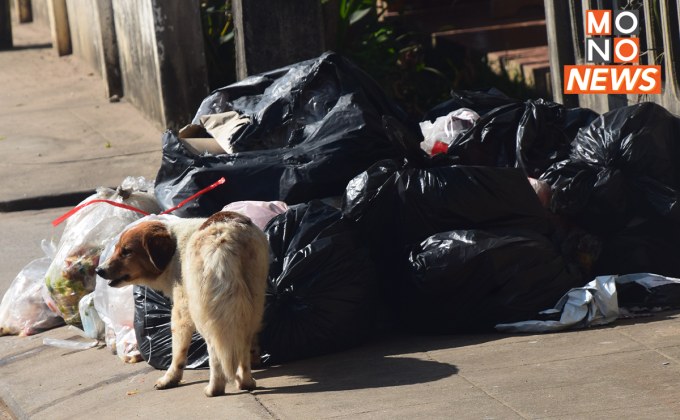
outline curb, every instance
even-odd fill
[[[95,189],[85,191],[62,193],[61,194],[37,196],[5,201],[0,202],[0,213],[24,211],[29,210],[39,210],[62,207],[75,206],[86,198],[96,193]]]

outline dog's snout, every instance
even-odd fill
[[[100,277],[106,279],[107,277],[107,271],[105,267],[103,266],[99,266],[95,269],[95,273]]]

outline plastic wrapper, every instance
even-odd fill
[[[108,348],[122,360],[126,363],[135,363],[142,360],[142,355],[139,349],[135,328],[135,316],[136,307],[133,292],[134,286],[130,285],[118,288],[108,287],[108,281],[97,276],[95,289],[93,293],[93,304],[104,325],[104,333],[102,337],[105,341]],[[106,261],[114,251],[115,246],[123,232],[133,226],[142,222],[156,220],[165,221],[178,219],[172,215],[149,215],[136,220],[125,227],[113,238],[108,243],[101,256],[101,261]]]
[[[549,332],[608,324],[615,321],[619,315],[658,311],[665,309],[677,309],[680,305],[680,280],[649,273],[633,273],[635,274],[600,276],[583,287],[572,289],[560,299],[554,308],[539,312],[543,319],[537,319],[509,324],[498,324],[495,329],[503,332],[526,333]]]
[[[163,208],[170,208],[223,176],[228,182],[222,187],[203,195],[175,213],[179,216],[209,216],[231,202],[248,200],[269,201],[281,200],[289,204],[305,203],[312,199],[341,195],[348,181],[378,160],[404,157],[403,145],[392,141],[382,122],[383,116],[392,116],[399,120],[407,121],[405,114],[381,91],[377,83],[347,60],[334,53],[325,53],[318,58],[247,78],[234,84],[217,90],[205,99],[196,114],[195,123],[204,115],[233,111],[250,120],[230,136],[230,148],[234,154],[197,154],[188,149],[172,131],[163,135],[163,159],[157,177],[155,193]],[[415,137],[419,131],[417,127],[403,126]],[[419,140],[406,146],[419,149]]]
[[[256,226],[263,230],[268,222],[277,215],[286,212],[288,208],[285,202],[277,201],[270,202],[254,201],[241,201],[228,204],[222,209],[225,211],[232,211],[240,213],[250,218]]]
[[[84,207],[69,218],[59,243],[55,257],[47,272],[45,279],[47,289],[46,302],[64,318],[66,323],[81,327],[81,322],[78,307],[81,298],[95,289],[95,268],[99,265],[100,256],[106,244],[110,241],[131,222],[141,217],[141,213],[103,203],[96,203]],[[152,190],[153,186],[142,178],[127,177],[117,190],[106,188],[99,188],[97,193],[83,201],[82,205],[90,200],[105,199],[122,203],[149,213],[159,212],[159,208],[153,196],[147,192]]]
[[[17,275],[4,295],[0,304],[0,335],[19,335],[23,336],[32,335],[42,331],[62,325],[64,322],[60,315],[50,309],[43,299],[44,289],[46,288],[44,280],[47,271],[52,261],[52,257],[44,257],[35,260],[26,265]]]
[[[433,122],[427,120],[420,123],[421,129],[424,139],[421,144],[421,148],[430,155],[434,155],[438,153],[446,153],[450,144],[461,134],[473,126],[475,122],[479,119],[479,115],[470,109],[464,108],[460,108],[444,116],[439,117]]]
[[[430,333],[474,332],[489,330],[499,323],[528,319],[540,311],[551,306],[568,290],[584,283],[579,271],[571,271],[561,256],[548,239],[534,232],[512,229],[490,231],[476,230],[456,230],[433,235],[414,247],[409,256],[407,275],[402,287],[400,299],[400,311],[406,326],[416,331]]]
[[[616,276],[600,276],[583,287],[573,288],[562,297],[552,309],[541,311],[541,315],[559,319],[534,320],[496,325],[496,329],[501,332],[524,333],[550,332],[608,324],[616,320],[619,315],[619,309],[617,297]]]
[[[85,350],[97,346],[98,342],[97,340],[85,341],[68,340],[51,338],[43,338],[43,344],[46,345],[64,349],[73,350]]]

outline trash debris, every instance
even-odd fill
[[[616,320],[622,312],[628,313],[635,307],[634,313],[642,310],[656,311],[659,306],[668,309],[680,307],[680,279],[676,279],[649,273],[637,273],[618,276],[601,276],[590,282],[586,286],[572,289],[559,300],[553,309],[543,310],[539,314],[551,319],[526,321],[496,325],[496,329],[503,332],[524,333],[550,332],[608,324]]]
[[[517,230],[525,229],[546,235],[553,230],[553,226],[523,171],[512,168],[445,166],[423,169],[405,167],[393,161],[381,161],[350,181],[343,199],[342,209],[344,217],[355,222],[376,263],[381,283],[381,293],[392,306],[397,306],[399,287],[395,286],[408,270],[408,250],[433,235],[457,229],[488,229],[507,228]]]
[[[71,214],[60,240],[55,257],[47,272],[45,279],[48,292],[46,300],[64,319],[66,323],[80,327],[81,323],[78,305],[81,298],[95,289],[95,269],[98,265],[100,255],[106,244],[131,222],[141,217],[140,213],[102,203],[96,203]],[[93,195],[84,200],[83,204],[93,200],[104,199],[134,207],[147,212],[157,212],[159,209],[154,197],[146,191],[152,191],[152,185],[143,178],[127,177],[117,190],[102,187]]]
[[[558,301],[553,309],[541,311],[540,314],[555,317],[559,315],[557,320],[546,320],[524,321],[513,323],[505,323],[496,325],[497,331],[516,333],[530,333],[559,331],[572,328],[580,328],[607,324],[617,320],[619,313],[619,309],[615,284],[616,276],[601,276],[590,282],[586,286],[572,289]]]
[[[167,369],[170,365],[172,358],[171,307],[171,301],[160,293],[144,286],[134,286],[134,328],[137,344],[142,357],[148,364],[157,369]],[[194,332],[187,356],[187,369],[205,369],[209,367],[208,353],[206,344],[198,332]]]
[[[527,319],[554,302],[571,288],[583,284],[580,273],[570,271],[562,257],[548,239],[535,232],[512,229],[492,230],[456,230],[433,235],[414,248],[409,255],[407,275],[403,285],[399,302],[400,312],[405,323],[411,330],[429,333],[474,332],[492,329],[498,322],[509,322]]]
[[[49,346],[66,349],[73,350],[84,350],[95,347],[99,344],[97,340],[87,341],[80,341],[59,339],[49,338],[43,338],[43,344]]]
[[[94,306],[94,292],[86,295],[79,301],[79,312],[84,334],[87,337],[97,339],[103,337],[105,326]]]
[[[186,147],[176,133],[166,132],[163,137],[163,159],[156,180],[156,195],[162,207],[168,208],[202,188],[220,174],[230,181],[219,191],[208,193],[175,214],[181,217],[209,216],[231,202],[250,200],[269,201],[280,200],[290,205],[341,194],[350,179],[380,159],[404,157],[404,145],[394,144],[382,124],[382,116],[393,116],[402,121],[407,121],[406,114],[383,93],[376,82],[347,60],[334,53],[326,53],[317,58],[247,78],[234,84],[217,90],[205,99],[199,108],[193,123],[198,124],[203,116],[233,111],[250,120],[228,136],[230,154],[196,154]],[[404,125],[414,137],[419,137],[418,126]],[[419,150],[419,140],[406,147]]]
[[[473,126],[475,122],[479,119],[479,115],[470,109],[464,108],[460,108],[444,116],[439,117],[433,122],[427,120],[420,123],[421,129],[424,139],[420,146],[426,152],[430,155],[434,155],[440,153],[446,153],[450,144],[455,140],[455,138]]]
[[[367,251],[360,243],[350,223],[341,219],[340,211],[319,201],[313,201],[309,204],[292,206],[288,211],[275,217],[264,230],[270,241],[272,257],[263,326],[259,337],[263,363],[277,363],[326,353],[355,345],[362,340],[373,327],[372,314],[375,301],[375,273]],[[167,369],[170,364],[172,351],[170,322],[171,318],[171,302],[162,295],[146,287],[135,287],[135,328],[139,346],[144,360],[157,369]],[[194,333],[189,351],[187,369],[206,368],[208,364],[207,347],[199,334]]]
[[[19,272],[4,295],[0,304],[0,336],[7,335],[16,335],[27,336],[65,324],[63,319],[46,304],[43,298],[46,288],[44,280],[47,271],[52,261],[52,257],[43,257],[30,262]]]
[[[528,177],[539,178],[550,165],[568,158],[571,142],[576,134],[574,130],[587,125],[598,115],[593,111],[580,109],[570,110],[559,104],[540,99],[534,101],[516,102],[500,106],[481,116],[473,127],[454,139],[447,152],[457,164],[502,167],[514,167],[523,169]]]
[[[279,201],[266,202],[258,201],[241,201],[228,204],[221,210],[237,212],[250,218],[256,226],[263,230],[269,221],[277,215],[285,212],[288,208],[286,203]]]
[[[262,330],[259,337],[263,363],[276,363],[318,355],[354,346],[364,340],[373,329],[378,297],[376,273],[367,249],[361,241],[352,223],[343,219],[339,210],[319,201],[293,206],[286,212],[274,218],[265,230],[270,243],[272,257]]]
[[[539,178],[552,186],[552,210],[572,223],[603,237],[602,259],[597,264],[597,274],[621,274],[639,272],[651,272],[680,278],[680,260],[675,257],[680,250],[680,243],[675,232],[680,216],[676,203],[680,194],[680,152],[677,147],[677,134],[680,130],[680,119],[658,105],[651,103],[642,103],[615,109],[604,114],[587,127],[581,130],[572,144],[569,158],[553,165]]]
[[[553,210],[594,233],[608,234],[617,232],[626,227],[633,218],[663,217],[668,220],[680,221],[680,214],[674,206],[680,184],[677,175],[679,171],[676,135],[680,127],[680,120],[659,105],[651,103],[642,103],[621,108],[617,108],[604,114],[580,132],[572,144],[569,158],[553,165],[539,178],[551,184],[553,191]]]

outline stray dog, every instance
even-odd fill
[[[173,300],[171,319],[172,333],[172,359],[170,369],[155,383],[155,388],[164,389],[176,386],[181,381],[193,332],[197,329],[205,340],[208,348],[210,369],[210,381],[204,392],[208,396],[223,395],[228,381],[234,380],[239,389],[255,389],[256,383],[251,374],[251,347],[256,341],[264,311],[264,299],[269,266],[268,240],[262,231],[247,217],[235,212],[219,212],[206,219],[180,219],[176,221],[144,221],[126,230],[121,236],[110,258],[96,269],[97,275],[109,281],[109,286],[120,287],[130,284],[145,285],[161,292]]]

